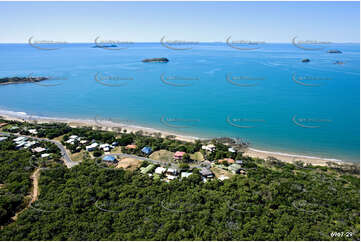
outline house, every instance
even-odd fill
[[[155,169],[155,173],[157,174],[161,174],[160,175],[164,173],[166,170],[167,169],[162,167],[158,167]]]
[[[27,143],[24,141],[20,141],[22,142],[17,142],[16,149],[18,149],[25,145]]]
[[[116,158],[114,156],[108,155],[106,156],[104,156],[102,160],[106,162],[114,162],[112,163],[117,162]]]
[[[219,158],[218,163],[221,163],[221,165],[224,161],[228,163],[229,164],[233,164],[235,162],[234,159],[228,158],[223,158],[225,159],[220,159]]]
[[[229,150],[227,151],[234,153],[237,151],[232,147],[231,147],[227,149]]]
[[[236,164],[242,165],[243,163],[243,161],[241,160],[236,160],[235,163]]]
[[[78,139],[80,138],[76,135],[72,135],[68,138],[76,140],[77,139]]]
[[[41,155],[41,158],[45,158],[50,156],[50,154],[46,153],[45,153]]]
[[[131,145],[128,145],[124,148],[127,149],[136,149],[137,147],[137,145],[133,144],[129,144]]]
[[[241,165],[237,164],[233,164],[229,166],[228,169],[230,171],[235,174],[238,174],[239,173],[241,169]]]
[[[170,175],[176,176],[178,174],[178,170],[173,168],[168,168],[166,172],[169,176]]]
[[[75,139],[70,139],[65,142],[69,144],[74,144]]]
[[[45,148],[41,147],[37,147],[31,150],[34,152],[40,153],[46,150]]]
[[[203,177],[208,178],[213,178],[214,175],[213,174],[211,170],[204,167],[200,170],[200,173]]]
[[[194,173],[186,172],[181,172],[181,178],[185,178],[188,177]]]
[[[212,152],[215,150],[215,145],[211,144],[207,145],[203,145],[202,148],[202,149],[207,151]]]
[[[27,141],[26,143],[25,141],[24,148],[28,148],[38,143],[35,141]]]
[[[108,151],[111,149],[111,145],[110,145],[106,143],[107,144],[103,144],[99,145],[99,148],[102,149],[107,152]]]
[[[81,140],[80,142],[81,144],[85,144],[89,141],[85,140]]]
[[[112,144],[112,146],[117,146],[118,144],[118,142],[114,141]]]
[[[169,180],[173,180],[177,178],[176,176],[171,175],[167,175],[167,179]]]
[[[141,167],[140,170],[142,174],[146,174],[150,172],[155,166],[154,164],[151,164],[146,167]]]
[[[184,156],[185,152],[180,151],[176,151],[173,157],[175,160],[182,160],[183,156]]]
[[[91,145],[87,146],[86,145],[86,150],[89,151],[93,151],[98,147],[98,143],[92,143]]]
[[[221,175],[218,179],[222,181],[230,178],[227,176]]]
[[[19,137],[12,140],[17,143],[20,142],[28,140],[27,139],[27,137]]]
[[[35,129],[29,129],[28,132],[35,135],[38,134],[37,130]]]
[[[0,127],[3,127],[7,125],[7,123],[0,123]]]
[[[0,142],[6,140],[8,138],[6,137],[0,137]]]
[[[152,152],[152,148],[150,147],[146,147],[148,146],[144,147],[143,147],[141,151],[147,155],[148,155]]]

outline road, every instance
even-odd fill
[[[21,137],[25,137],[36,140],[41,141],[46,141],[50,142],[54,144],[61,150],[61,154],[65,164],[68,168],[70,168],[74,166],[79,164],[80,163],[76,161],[72,161],[65,148],[60,142],[52,140],[45,138],[39,138],[31,136],[15,134],[10,133],[0,132],[0,135],[7,136],[14,135],[12,136]]]

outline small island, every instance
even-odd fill
[[[339,51],[341,50],[328,50],[328,53],[338,53],[338,54],[343,52]]]
[[[145,59],[141,61],[143,62],[147,62],[145,63],[150,62],[158,62],[165,63],[170,61],[166,58],[152,58],[150,59]]]
[[[111,48],[118,47],[118,46],[114,44],[111,44],[107,45],[96,45],[91,48]]]
[[[302,61],[303,63],[307,63],[310,62],[310,59],[303,59]]]
[[[33,82],[38,82],[46,80],[48,80],[48,77],[7,77],[3,78],[0,78],[0,85],[13,84],[17,84]]]

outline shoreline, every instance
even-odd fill
[[[99,128],[105,131],[114,131],[113,128],[120,128],[125,129],[129,132],[133,132],[142,131],[146,135],[151,135],[156,133],[160,133],[162,137],[173,136],[178,140],[188,142],[193,142],[198,139],[201,140],[205,140],[199,137],[182,135],[172,132],[165,131],[152,128],[128,124],[119,123],[105,120],[96,121],[96,117],[94,120],[88,119],[65,118],[45,117],[29,115],[24,112],[19,112],[4,110],[0,110],[0,114],[5,120],[28,121],[36,121],[40,123],[56,122],[65,123],[72,127],[79,127],[83,126],[95,128]],[[255,148],[247,147],[243,155],[254,158],[265,159],[271,156],[283,162],[290,163],[294,163],[294,161],[301,161],[307,164],[311,164],[317,166],[327,166],[328,162],[339,164],[357,164],[359,163],[347,162],[342,160],[336,159],[294,154],[285,153],[273,151],[260,150]]]

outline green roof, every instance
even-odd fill
[[[146,167],[141,167],[140,169],[142,174],[145,174],[151,171],[155,166],[154,164],[151,164]]]

